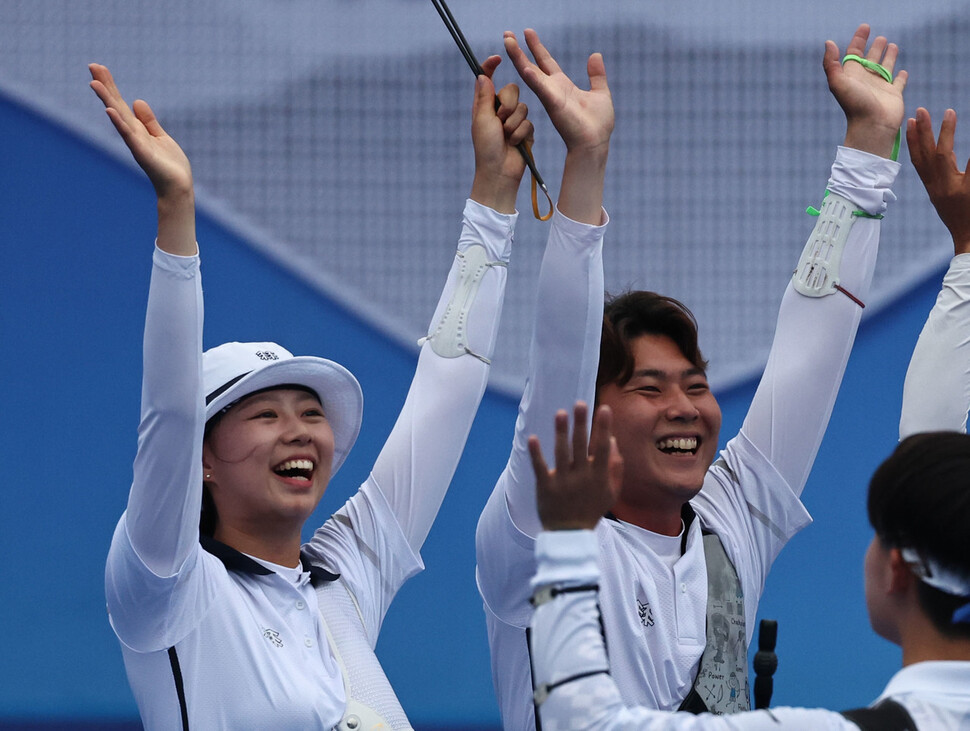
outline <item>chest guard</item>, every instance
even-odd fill
[[[728,557],[718,536],[712,533],[703,534],[703,543],[708,580],[706,634],[706,643],[693,687],[678,710],[696,713],[709,712],[720,715],[750,710],[750,700],[747,664],[747,638],[743,591],[735,569]]]
[[[414,731],[411,726],[372,648],[366,633],[363,617],[356,600],[343,579],[315,584],[319,607],[330,647],[342,673],[348,705],[341,721],[334,731]]]

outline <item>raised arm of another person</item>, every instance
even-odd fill
[[[587,61],[590,90],[582,90],[569,79],[532,29],[527,29],[524,36],[535,61],[530,61],[511,32],[505,34],[505,48],[517,71],[541,101],[567,148],[560,192],[537,285],[537,309],[529,360],[529,374],[520,407],[510,460],[486,509],[503,514],[508,510],[517,529],[532,537],[540,530],[534,502],[534,478],[529,460],[527,437],[534,432],[547,441],[553,440],[547,416],[578,401],[593,402],[603,304],[602,237],[607,218],[602,207],[606,162],[614,121],[614,112],[602,56],[594,52]]]
[[[403,581],[423,567],[419,553],[452,479],[485,388],[499,324],[516,219],[515,201],[525,164],[515,145],[532,138],[533,128],[514,83],[499,90],[500,109],[494,109],[495,90],[490,77],[501,59],[492,55],[483,65],[486,74],[477,79],[472,110],[472,138],[475,154],[475,174],[470,198],[466,203],[457,252],[419,354],[416,372],[401,412],[369,476],[357,494],[319,530],[306,548],[315,561],[333,567],[334,557],[364,562],[359,572],[372,579],[353,587],[373,641],[392,597]]]
[[[589,91],[580,89],[566,76],[532,29],[524,34],[535,63],[531,62],[510,32],[505,35],[505,49],[521,77],[537,95],[565,143],[567,151],[557,209],[554,214],[536,288],[536,313],[530,349],[528,375],[520,403],[509,461],[484,508],[476,532],[477,581],[486,611],[494,684],[505,728],[532,728],[532,704],[528,701],[529,665],[525,632],[531,615],[529,582],[535,570],[534,539],[541,529],[535,505],[535,483],[527,443],[530,434],[537,434],[545,444],[554,441],[551,415],[579,401],[593,404],[602,324],[604,288],[602,257],[602,242],[607,219],[602,203],[606,159],[614,121],[613,105],[601,56],[595,53],[588,58]]]
[[[817,242],[837,217],[848,232],[841,258],[818,291],[811,291],[811,281],[798,286],[801,267],[784,295],[768,364],[742,430],[778,470],[796,495],[803,489],[829,419],[862,313],[862,305],[868,295],[877,252],[882,215],[895,196],[890,189],[900,165],[889,159],[904,113],[903,93],[908,73],[900,70],[892,83],[855,60],[842,63],[837,45],[831,40],[826,42],[823,65],[831,92],[846,114],[846,135],[833,166],[819,220],[809,242]],[[892,75],[899,50],[880,35],[865,52],[870,27],[861,24],[845,51],[881,65]],[[837,197],[849,202],[840,206],[835,205]]]
[[[903,114],[903,93],[908,73],[900,70],[891,83],[878,70],[892,77],[899,49],[880,35],[866,48],[870,27],[864,23],[857,29],[846,50],[848,58],[843,62],[835,42],[826,40],[823,64],[829,88],[847,118],[844,144],[838,150],[817,221],[781,303],[776,329],[766,368],[740,432],[718,458],[701,493],[692,501],[716,533],[723,522],[731,525],[740,516],[749,529],[742,532],[743,545],[724,545],[731,559],[753,583],[743,587],[746,595],[759,596],[769,567],[787,540],[812,519],[798,500],[805,485],[831,414],[868,294],[875,265],[882,215],[894,196],[890,188],[900,167],[890,158]],[[748,602],[749,632],[753,630],[756,602]]]
[[[900,440],[918,432],[945,430],[966,431],[968,409],[970,405],[970,176],[959,169],[953,147],[957,118],[954,110],[948,109],[944,114],[938,140],[934,139],[930,113],[920,107],[907,123],[907,141],[911,159],[939,216],[952,236],[954,256],[944,277],[941,290],[918,339],[905,379],[900,424]]]
[[[204,418],[201,373],[202,297],[195,229],[193,182],[190,163],[177,143],[165,133],[148,104],[139,99],[129,108],[105,65],[90,64],[91,87],[105,106],[106,114],[153,185],[157,195],[158,229],[144,334],[142,400],[137,453],[127,509],[115,535],[109,569],[117,565],[118,549],[127,544],[152,572],[162,577],[174,575],[192,552],[198,549],[199,509],[202,488],[201,451]]]

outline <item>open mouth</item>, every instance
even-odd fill
[[[666,454],[696,454],[699,441],[697,437],[679,437],[675,438],[660,439],[656,444],[658,450]]]
[[[312,478],[314,467],[313,461],[306,459],[294,459],[285,461],[273,468],[274,473],[286,478],[310,481]]]

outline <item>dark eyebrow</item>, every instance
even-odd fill
[[[658,369],[643,369],[635,371],[631,376],[631,379],[644,377],[653,378],[664,380],[668,379],[670,374],[665,371]],[[696,367],[691,367],[681,372],[679,377],[686,378],[696,376],[701,376],[706,378],[706,373],[703,369]]]

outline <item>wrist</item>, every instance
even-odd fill
[[[593,168],[600,167],[605,169],[609,151],[609,139],[602,142],[591,144],[579,144],[567,145],[566,159],[583,166]]]
[[[854,124],[850,123],[847,128],[843,146],[856,149],[891,160],[899,130],[899,127],[890,127],[882,125],[864,124]]]
[[[511,214],[516,212],[516,198],[521,176],[514,178],[510,178],[500,175],[492,175],[476,172],[469,197],[475,202],[504,214]]]
[[[194,187],[192,183],[184,185],[177,185],[168,186],[163,192],[156,189],[157,203],[159,211],[174,211],[185,208],[190,208],[194,210]]]
[[[157,202],[158,224],[157,244],[159,248],[168,253],[181,256],[193,256],[199,252],[196,242],[194,196],[190,190],[176,194],[170,191],[159,197]]]

